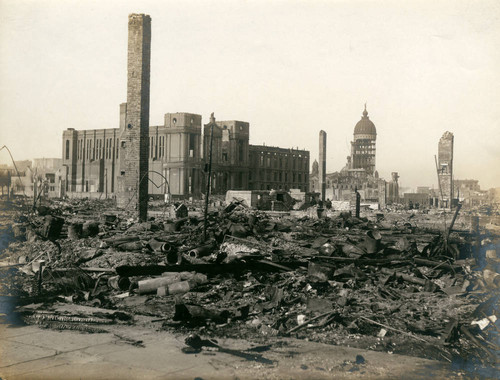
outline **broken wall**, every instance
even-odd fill
[[[443,135],[439,141],[438,148],[438,177],[441,195],[441,208],[451,208],[453,195],[453,151],[454,137],[452,133],[447,131]]]

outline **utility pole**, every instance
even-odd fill
[[[361,197],[358,191],[357,187],[355,187],[356,204],[355,205],[355,214],[356,218],[360,218],[360,203]]]
[[[440,179],[439,174],[439,170],[438,163],[436,155],[435,154],[435,159],[436,171],[438,179],[438,184],[441,200],[440,204],[442,208],[443,207],[444,201],[443,191],[442,191]]]
[[[212,155],[213,135],[213,130],[215,123],[215,118],[213,112],[210,119],[210,137],[209,158],[208,171],[207,186],[205,198],[204,226],[203,235],[203,241],[207,241],[207,224],[209,199],[211,184]]]

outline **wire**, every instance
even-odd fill
[[[139,182],[139,186],[136,189],[132,195],[129,199],[125,207],[123,208],[128,208],[129,205],[133,199],[133,198],[137,196],[138,190],[142,182],[149,173],[155,173],[161,176],[165,180],[160,185],[156,185],[156,183],[148,177],[148,180],[153,183],[154,186],[156,186],[156,188],[159,188],[165,184],[168,184],[166,177],[165,177],[160,173],[156,171],[147,171],[149,172],[145,173]]]
[[[3,145],[0,149],[0,151],[4,149],[6,149],[8,152],[12,161],[14,167],[16,171],[16,173],[20,181],[21,181],[21,177],[16,165],[15,161],[9,148],[5,145]],[[26,194],[24,190],[24,185],[22,188],[24,196],[26,196]]]

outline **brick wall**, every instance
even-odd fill
[[[125,123],[120,140],[120,171],[118,175],[118,184],[117,203],[119,207],[137,208],[139,219],[147,220],[149,144],[149,115],[150,93],[150,66],[151,44],[151,17],[141,14],[129,14],[128,54],[127,101]]]

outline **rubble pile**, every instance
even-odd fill
[[[367,211],[362,218],[353,217],[350,212],[328,212],[325,218],[314,217],[315,209],[288,213],[256,211],[237,201],[226,206],[212,207],[208,214],[208,238],[203,242],[204,219],[199,205],[176,204],[164,208],[159,204],[148,222],[140,223],[106,201],[75,200],[53,202],[29,214],[11,204],[12,227],[2,232],[10,239],[0,257],[3,296],[17,296],[17,313],[27,323],[58,329],[70,329],[94,333],[107,332],[111,325],[140,323],[137,316],[150,316],[151,329],[167,329],[191,336],[189,347],[199,349],[200,336],[243,338],[262,344],[288,337],[423,357],[470,365],[493,365],[498,357],[498,289],[500,285],[498,250],[499,236],[487,231],[469,230],[469,220],[459,217],[454,229],[443,229],[437,218],[430,224],[428,214],[387,213]],[[54,305],[62,304],[94,306],[96,312],[91,315],[55,312]]]

